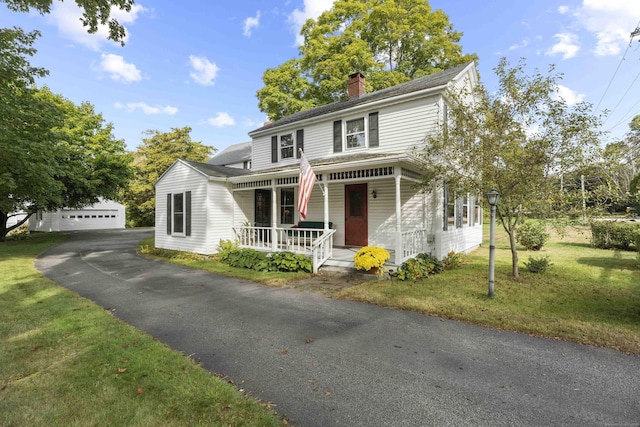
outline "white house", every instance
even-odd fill
[[[95,230],[100,229],[125,229],[125,206],[115,201],[107,200],[102,200],[95,204],[87,206],[81,209],[72,209],[66,208],[51,212],[44,212],[40,211],[29,218],[29,230],[34,231],[48,232],[61,231]]]
[[[397,264],[424,251],[441,258],[451,251],[462,252],[476,248],[482,241],[481,212],[478,199],[469,194],[457,194],[443,186],[426,192],[415,185],[422,181],[420,164],[413,152],[423,145],[425,136],[447,120],[446,91],[449,87],[471,87],[477,84],[477,74],[473,62],[376,92],[366,94],[364,76],[358,72],[350,77],[348,84],[349,99],[294,114],[250,132],[251,142],[251,170],[178,160],[156,182],[156,220],[155,241],[157,247],[215,254],[220,239],[237,240],[242,246],[271,251],[289,250],[313,255],[315,269],[332,257],[334,248],[373,245],[384,247],[393,253],[392,263]],[[308,216],[303,222],[296,210],[301,150],[318,178],[308,205]]]

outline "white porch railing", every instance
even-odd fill
[[[430,246],[428,240],[429,234],[427,229],[418,229],[401,233],[402,243],[402,250],[400,263],[406,261],[407,259],[415,257],[419,253],[427,252]]]
[[[271,251],[275,250],[292,252],[307,255],[312,257],[313,265],[313,272],[317,273],[319,267],[333,255],[333,237],[336,231],[333,229],[326,231],[322,229],[292,228],[279,228],[246,226],[234,227],[235,237],[240,247],[245,247],[265,251]],[[276,240],[273,242],[274,230]]]
[[[336,229],[331,229],[322,234],[322,235],[312,243],[312,249],[313,273],[317,273],[320,266],[333,256],[333,240]]]

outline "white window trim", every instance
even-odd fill
[[[342,120],[342,143],[344,152],[349,151],[356,151],[366,149],[368,149],[369,145],[369,114],[364,114],[360,115],[356,115],[348,117]],[[353,147],[349,147],[347,141],[347,122],[359,119],[363,119],[364,123],[364,129],[365,143],[363,146]]]
[[[296,134],[294,130],[290,132],[284,132],[278,135],[278,155],[280,161],[292,159],[296,159],[295,146],[296,148]],[[282,140],[281,138],[288,135],[291,137],[291,146],[292,156],[288,157],[284,157],[282,153],[283,148],[281,144]]]
[[[186,192],[185,191],[177,193],[172,193],[172,204],[171,221],[172,219],[171,228],[172,230],[171,235],[177,237],[186,237]],[[176,195],[182,195],[182,232],[175,231],[176,219],[176,212],[175,205]]]

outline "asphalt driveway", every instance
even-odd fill
[[[634,426],[640,425],[640,358],[609,350],[478,327],[459,322],[353,302],[333,300],[314,293],[270,287],[141,258],[134,252],[137,241],[152,234],[149,230],[76,232],[65,242],[46,251],[35,264],[48,278],[114,312],[118,317],[201,362],[209,371],[225,374],[250,395],[276,404],[275,409],[300,426],[443,426],[603,425]]]

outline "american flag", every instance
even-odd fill
[[[298,204],[297,208],[301,215],[302,219],[306,219],[307,213],[307,207],[313,187],[316,181],[316,176],[302,152],[301,154],[298,199]]]

